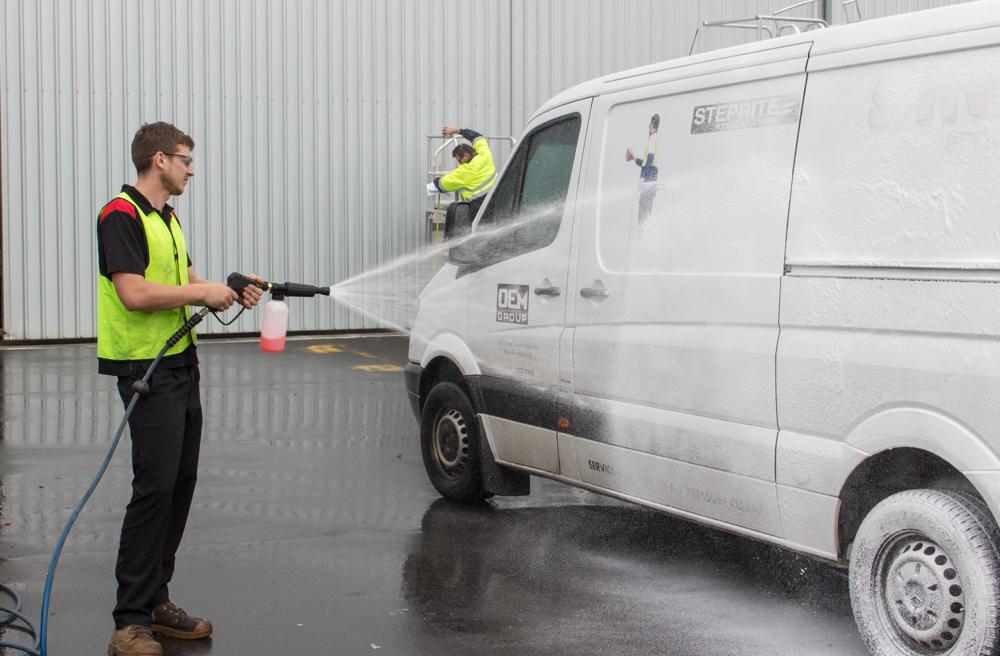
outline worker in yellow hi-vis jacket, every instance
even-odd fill
[[[459,166],[444,176],[439,176],[427,185],[428,194],[440,193],[459,192],[463,201],[469,202],[472,216],[476,215],[487,194],[496,181],[497,175],[491,151],[485,137],[473,130],[444,126],[442,130],[442,136],[447,137],[460,135],[473,144],[458,144],[451,153]]]

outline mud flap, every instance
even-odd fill
[[[485,437],[486,433],[480,419],[480,456],[481,480],[484,491],[499,496],[522,496],[530,494],[530,474],[513,470],[500,465],[496,461],[488,441]]]

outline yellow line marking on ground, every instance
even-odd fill
[[[375,364],[371,365],[357,365],[353,367],[353,369],[371,373],[375,372],[384,373],[394,373],[403,372],[403,368],[396,365],[388,364]]]
[[[331,344],[318,344],[314,345],[306,346],[306,350],[315,353],[340,353],[344,351],[343,347]]]
[[[379,357],[370,353],[365,352],[361,351],[354,351],[355,354],[362,357],[374,359],[380,359]]]

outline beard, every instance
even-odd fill
[[[172,196],[176,196],[182,194],[184,190],[184,183],[179,184],[175,181],[166,175],[161,173],[160,177],[160,181],[164,189],[166,189]]]

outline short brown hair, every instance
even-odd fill
[[[470,145],[462,143],[464,144],[459,144],[454,148],[452,152],[452,156],[456,158],[463,154],[469,155],[471,157],[475,156],[476,152]]]
[[[184,145],[193,151],[195,144],[192,138],[171,124],[164,122],[157,122],[143,125],[136,133],[131,144],[131,151],[132,159],[138,173],[142,174],[152,166],[152,158],[157,152],[172,153],[177,146]]]

